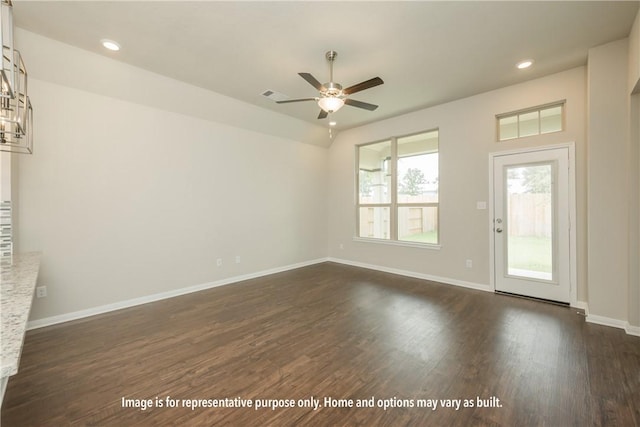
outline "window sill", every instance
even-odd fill
[[[386,245],[395,246],[410,247],[431,250],[440,250],[442,245],[436,244],[419,243],[413,242],[401,241],[378,239],[357,237],[353,237],[353,242],[370,243]]]

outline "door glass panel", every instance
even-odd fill
[[[553,171],[552,164],[538,164],[534,165],[506,167],[507,219],[506,223],[507,243],[507,275],[516,276],[543,280],[553,280],[553,197]]]

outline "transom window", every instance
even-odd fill
[[[439,174],[438,129],[418,134],[400,137],[394,137],[384,141],[357,146],[357,184],[358,192],[357,215],[357,237],[435,245],[439,244],[439,198],[438,194]]]
[[[564,107],[565,101],[555,103],[531,108],[514,112],[497,115],[497,125],[498,141],[502,141],[536,135],[562,131],[564,128]]]

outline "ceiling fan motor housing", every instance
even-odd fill
[[[318,90],[320,97],[315,97],[292,99],[287,99],[276,101],[278,103],[289,103],[307,101],[316,101],[321,109],[318,119],[322,119],[326,118],[328,114],[339,110],[342,106],[347,105],[372,111],[379,106],[347,98],[352,94],[384,83],[381,78],[376,77],[348,87],[344,90],[342,85],[333,82],[333,63],[337,56],[337,52],[333,51],[328,51],[325,55],[329,63],[330,73],[330,79],[328,83],[321,84],[311,73],[302,72],[298,74],[311,85]]]
[[[326,96],[337,97],[341,96],[342,94],[342,86],[339,84],[333,82],[323,83],[321,90],[322,95]]]

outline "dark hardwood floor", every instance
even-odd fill
[[[331,263],[317,265],[33,331],[27,333],[19,373],[10,379],[2,410],[2,427],[53,426],[264,426],[268,425],[353,426],[472,426],[640,426],[640,340],[620,330],[586,323],[575,309],[445,285]],[[255,404],[258,399],[295,399],[318,398],[323,407],[325,397],[357,401],[394,405],[388,409],[372,408],[202,408],[181,407],[187,399],[232,399],[239,397]],[[431,399],[461,399],[461,407],[419,407]],[[154,407],[144,410],[123,406],[123,399],[151,399]],[[177,407],[155,407],[156,398]],[[490,407],[476,407],[479,399]],[[462,407],[467,399],[474,407]]]

